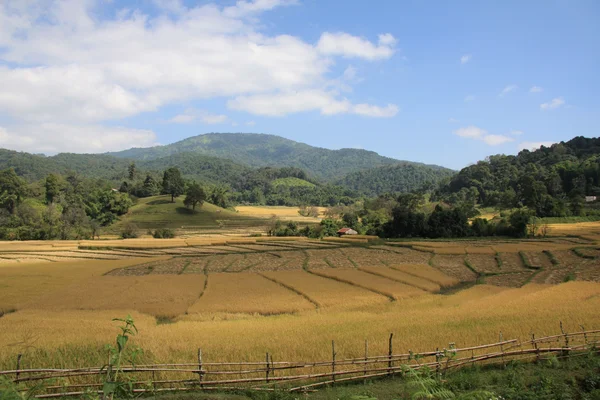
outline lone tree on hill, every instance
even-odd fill
[[[202,206],[207,197],[205,191],[198,183],[194,182],[190,184],[187,190],[186,197],[184,200],[184,205],[187,207],[192,207],[192,210],[195,210],[196,204]]]
[[[162,185],[163,193],[171,195],[172,201],[173,203],[175,198],[185,193],[185,184],[180,172],[178,168],[172,167],[164,171],[163,180]]]

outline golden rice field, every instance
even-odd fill
[[[87,366],[104,362],[103,344],[112,340],[116,331],[112,318],[133,314],[141,334],[134,341],[145,349],[149,362],[191,361],[200,346],[207,360],[223,361],[261,360],[267,350],[280,360],[313,360],[330,358],[330,340],[335,339],[339,354],[348,357],[361,356],[366,338],[373,354],[385,353],[389,332],[395,332],[399,349],[428,350],[455,342],[460,346],[495,341],[501,329],[505,337],[527,338],[533,330],[538,335],[555,333],[561,320],[567,329],[600,328],[597,311],[600,306],[600,246],[597,241],[578,236],[540,240],[373,242],[368,237],[355,242],[251,238],[222,241],[206,238],[165,240],[11,243],[0,243],[0,368],[12,367],[16,354],[24,353],[24,366]]]
[[[327,208],[325,207],[316,207],[320,213],[318,219],[310,217],[304,217],[299,214],[299,207],[277,206],[236,206],[236,211],[243,216],[263,218],[268,218],[274,215],[279,219],[284,220],[305,222],[303,221],[314,222],[323,218]]]

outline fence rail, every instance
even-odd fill
[[[264,361],[248,362],[204,362],[199,348],[196,363],[151,364],[123,366],[120,370],[126,376],[133,388],[134,393],[159,393],[172,391],[259,390],[263,391],[286,390],[294,392],[314,390],[322,386],[403,374],[407,368],[418,369],[427,367],[441,374],[449,370],[477,364],[506,363],[510,361],[519,361],[539,360],[549,355],[571,356],[591,351],[597,353],[600,342],[600,330],[591,330],[569,333],[564,331],[561,324],[561,334],[537,338],[532,333],[531,340],[523,342],[516,339],[503,340],[501,332],[498,342],[469,347],[457,348],[451,343],[448,348],[418,353],[411,352],[395,354],[393,346],[393,333],[389,337],[387,354],[372,356],[368,354],[369,344],[366,340],[364,357],[350,358],[339,358],[332,340],[331,360],[304,362],[273,361],[272,355],[267,353]],[[103,378],[106,374],[107,366],[79,368],[43,368],[21,369],[22,355],[18,355],[16,369],[0,371],[0,377],[7,377],[26,390],[27,386],[35,384],[43,388],[35,397],[42,399],[75,396],[91,393],[102,394]],[[58,378],[62,384],[55,384]]]

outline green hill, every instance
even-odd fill
[[[465,203],[476,203],[482,206],[509,209],[526,206],[539,217],[562,217],[592,215],[600,215],[600,206],[599,202],[585,201],[585,196],[600,196],[600,138],[576,137],[566,142],[556,143],[549,147],[544,147],[532,152],[525,149],[515,156],[495,155],[463,169],[435,192],[432,199],[445,201],[452,204]]]
[[[169,145],[146,148],[136,148],[108,154],[118,157],[139,160],[151,160],[166,157],[185,152],[190,152],[210,156],[234,160],[238,163],[253,167],[276,166],[296,167],[305,171],[311,176],[328,181],[332,181],[350,173],[385,165],[395,164],[400,161],[390,158],[381,156],[375,152],[358,149],[349,149],[331,150],[312,146],[273,135],[236,133],[210,133],[189,138]],[[416,165],[424,166],[423,164],[409,163]]]
[[[221,208],[206,202],[194,211],[185,207],[183,203],[183,197],[176,198],[173,204],[169,196],[155,196],[138,200],[137,204],[130,208],[129,212],[121,217],[120,221],[111,226],[112,232],[119,232],[123,225],[129,223],[135,224],[140,230],[145,231],[149,229],[166,228],[199,231],[203,233],[221,233],[237,229],[257,228],[265,225],[267,220],[245,216],[241,216],[236,212]]]
[[[351,189],[363,194],[371,196],[389,192],[394,193],[408,193],[419,189],[425,186],[429,186],[433,187],[446,178],[450,177],[455,174],[455,171],[441,167],[420,165],[411,163],[399,163],[394,165],[383,166],[362,171],[358,171],[347,175],[341,179],[337,180],[335,183]]]

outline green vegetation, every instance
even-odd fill
[[[357,149],[330,150],[311,146],[286,139],[278,136],[261,134],[224,133],[210,133],[189,138],[173,144],[143,149],[137,148],[109,154],[117,157],[138,160],[153,160],[178,154],[188,152],[209,156],[229,159],[251,167],[284,166],[300,168],[316,178],[331,181],[352,172],[385,165],[396,164],[397,160],[381,156],[374,152]]]
[[[272,185],[275,189],[281,186],[292,187],[305,187],[314,188],[315,184],[312,183],[305,180],[293,177],[288,177],[286,178],[278,178],[272,182]]]
[[[495,207],[501,209],[509,209],[527,207],[538,217],[600,216],[600,203],[586,205],[584,197],[600,195],[600,139],[577,137],[567,142],[563,142],[547,147],[543,147],[533,152],[524,149],[516,156],[496,155],[465,168],[442,185],[432,196],[433,201],[444,201],[454,205],[467,203],[478,204],[485,207]]]
[[[170,195],[162,195],[141,199],[111,229],[118,231],[128,223],[133,223],[141,230],[145,231],[149,229],[156,230],[163,228],[175,229],[186,227],[219,231],[221,228],[234,227],[248,227],[264,225],[266,220],[241,216],[232,211],[218,207],[205,201],[201,208],[195,210],[185,207],[183,198],[178,198],[172,203]]]
[[[451,177],[456,171],[436,166],[432,166],[405,162],[392,165],[383,166],[362,171],[358,171],[347,175],[343,178],[336,181],[337,184],[357,191],[362,194],[370,196],[376,196],[383,193],[407,193],[419,190],[424,187],[431,188],[435,187],[442,179]]]

